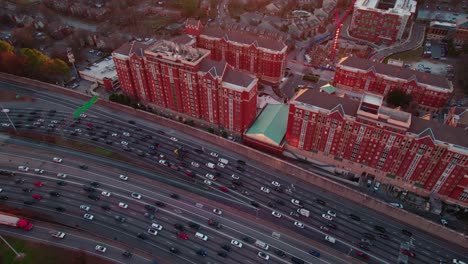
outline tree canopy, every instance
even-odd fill
[[[13,46],[9,43],[5,41],[1,40],[0,41],[0,52],[13,53],[15,52],[15,50]]]
[[[409,94],[408,94],[401,90],[394,90],[390,92],[389,92],[387,96],[387,100],[386,100],[389,105],[396,106],[400,106],[405,107],[409,105],[412,100],[412,96]]]

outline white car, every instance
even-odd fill
[[[8,123],[2,123],[2,127],[8,127],[11,125]]]
[[[51,123],[56,124],[58,124],[58,121],[56,120],[51,120]]]
[[[294,222],[294,225],[299,228],[303,229],[304,228],[304,224],[300,222],[296,222],[298,221]]]
[[[291,203],[297,206],[302,207],[303,207],[300,201],[296,199],[291,199]]]
[[[178,139],[174,137],[171,137],[170,140],[176,142],[178,141]]]
[[[82,130],[78,128],[74,130],[75,132],[80,133],[82,132]]]
[[[37,169],[39,168],[35,169],[34,168],[34,172],[38,173],[39,174],[43,174],[44,172],[44,170],[42,169]]]
[[[3,190],[2,187],[1,189],[0,187],[0,194]]]
[[[214,208],[216,209],[213,209],[213,213],[220,215],[222,215],[222,211],[218,209]]]
[[[83,216],[85,219],[92,220],[94,219],[94,216],[90,214],[84,214]]]
[[[95,248],[95,250],[100,252],[105,253],[107,249],[106,247],[100,245],[96,245]]]
[[[281,218],[282,215],[278,212],[277,211],[273,211],[272,214],[274,216],[278,218]]]
[[[196,168],[199,168],[201,166],[196,162],[191,162],[191,165]]]
[[[161,231],[163,228],[161,225],[154,223],[152,223],[151,228]]]
[[[260,190],[266,193],[270,193],[270,189],[267,188],[262,186],[261,188],[260,186]]]
[[[103,191],[102,190],[101,195],[108,197],[112,196],[111,195],[111,193],[107,191]]]
[[[217,153],[213,152],[212,152],[209,154],[213,157],[217,158],[219,155]]]
[[[119,202],[118,206],[125,209],[128,208],[128,204],[121,202]]]
[[[128,179],[128,176],[123,175],[119,175],[119,179],[125,181],[129,180]]]
[[[158,233],[158,231],[154,229],[150,228],[149,228],[147,232],[150,234],[155,235],[159,234]]]
[[[57,173],[57,177],[63,178],[63,179],[67,178],[67,174],[61,173]]]
[[[118,134],[116,133],[112,133],[111,136],[116,137],[118,137]]]
[[[63,160],[61,158],[55,157],[54,156],[53,161],[57,163],[61,163]]]
[[[213,183],[209,180],[204,180],[204,183],[207,185],[211,186],[212,184]]]
[[[281,186],[278,182],[274,181],[272,181],[271,184],[276,187],[280,187]]]
[[[136,193],[132,193],[131,196],[132,197],[136,199],[141,199],[142,197],[140,194]]]
[[[159,164],[161,164],[165,166],[168,166],[168,162],[165,160],[159,160]]]
[[[40,122],[44,122],[46,120],[42,119],[39,119],[36,121]]]
[[[87,116],[87,115],[83,113],[81,114],[80,115],[81,118],[86,118]]]
[[[18,166],[18,170],[21,171],[25,172],[29,171],[29,167],[25,166]]]
[[[127,137],[131,136],[130,135],[130,133],[128,132],[123,132],[122,134]]]
[[[336,213],[330,210],[326,212],[328,213],[327,214],[333,217],[336,217]]]
[[[263,252],[259,251],[258,253],[258,257],[259,257],[265,260],[269,260],[270,256],[269,258],[269,255]]]
[[[90,206],[86,205],[80,205],[80,209],[86,211],[88,211],[92,208]]]
[[[126,141],[121,141],[121,145],[126,146],[128,145],[128,142]]]
[[[221,168],[225,168],[225,164],[220,162],[218,162],[217,165],[218,166]]]
[[[243,244],[240,242],[236,240],[231,240],[231,245],[233,245],[239,248],[243,248],[242,247]]]
[[[240,178],[240,177],[234,174],[233,173],[231,177],[236,180],[239,180]]]
[[[322,216],[323,218],[328,220],[331,221],[334,219],[329,215],[327,214],[322,214]]]
[[[209,179],[214,181],[215,180],[215,176],[211,174],[208,173],[204,176],[207,177]]]

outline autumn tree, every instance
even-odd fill
[[[35,32],[34,27],[30,26],[29,27],[17,28],[14,29],[12,33],[12,37],[17,40],[16,41],[17,45],[23,48],[32,48],[36,47],[38,43],[36,39],[34,37]]]
[[[13,53],[15,52],[15,50],[13,46],[9,43],[5,41],[1,40],[0,41],[0,52]]]

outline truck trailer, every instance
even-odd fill
[[[12,226],[26,230],[31,230],[33,226],[33,224],[32,223],[25,219],[19,218],[15,216],[0,212],[0,224]]]

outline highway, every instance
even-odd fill
[[[362,250],[371,257],[368,263],[395,263],[399,255],[399,250],[403,242],[410,242],[415,246],[410,249],[416,253],[416,258],[411,258],[411,263],[436,263],[438,257],[446,258],[459,257],[463,249],[459,249],[445,241],[440,241],[418,230],[414,230],[410,227],[404,227],[399,223],[385,218],[360,206],[345,201],[308,184],[297,182],[292,178],[256,164],[239,165],[236,160],[242,158],[233,154],[172,131],[139,120],[125,119],[97,107],[89,112],[85,118],[73,127],[58,123],[59,131],[52,130],[53,120],[59,121],[69,116],[70,111],[59,111],[50,117],[48,111],[39,111],[14,109],[10,107],[10,118],[19,125],[20,129],[44,133],[51,133],[111,149],[118,152],[127,154],[156,167],[157,175],[153,175],[155,180],[206,197],[219,200],[223,203],[265,221],[274,223],[286,231],[279,239],[273,238],[271,230],[248,223],[243,226],[244,233],[271,244],[273,248],[278,248],[312,263],[321,263],[306,252],[311,248],[310,243],[304,243],[302,237],[307,237],[356,258],[355,252],[360,249],[358,243],[367,233],[375,236],[376,240],[370,242],[369,250]],[[209,161],[217,164],[217,159],[209,154],[213,151],[230,160],[229,164],[224,168],[218,168],[214,171],[219,172],[218,180],[207,186],[203,184],[204,175],[209,172],[214,173],[203,164]],[[320,227],[325,226],[330,222],[321,216],[330,209],[338,215],[332,221],[339,229],[328,228],[330,235],[337,238],[338,243],[331,245],[323,239],[326,234]],[[54,95],[34,92],[36,97],[73,109],[79,104],[75,99],[59,99]],[[295,220],[289,214],[299,208],[290,202],[293,198],[302,201],[305,208],[311,211],[311,216]],[[204,210],[196,207],[191,200],[191,205],[180,205],[180,211],[189,214],[199,209],[203,211],[205,219],[196,218],[195,214],[190,218],[205,224],[208,217],[213,215],[210,210]],[[237,216],[224,212],[223,221],[229,220],[229,224],[224,223],[223,232],[233,225],[242,223],[242,218],[234,220]],[[178,145],[187,149],[188,153],[181,164],[173,152]],[[381,239],[374,229],[375,224],[385,227],[389,239]],[[178,172],[157,163],[161,153],[164,159],[178,167]],[[173,204],[183,203],[184,197],[179,200],[171,200],[166,189],[161,189],[162,196]],[[44,118],[43,124],[31,129],[26,128],[25,124],[30,124]],[[400,233],[402,228],[411,230],[413,234],[412,239]],[[274,190],[272,180],[280,183],[282,187],[279,192]],[[240,177],[242,186],[234,184],[232,174]],[[293,225],[294,221],[300,221],[305,224],[304,230]],[[185,175],[187,168],[194,173],[196,181]],[[351,213],[360,217],[361,221],[355,221],[348,218]],[[319,250],[323,259],[334,258],[323,251]],[[270,213],[274,210],[282,214],[282,218],[276,218]],[[249,204],[253,200],[261,205],[258,210]],[[230,189],[226,194],[219,189],[219,184]],[[123,170],[131,171],[135,169],[125,163]],[[260,192],[260,187],[270,188],[270,193]],[[159,147],[154,149],[149,148],[149,144],[159,143]],[[6,116],[0,116],[0,123],[8,122]],[[199,169],[190,165],[193,160],[200,165]],[[324,201],[325,205],[316,203],[317,199]],[[103,137],[103,130],[108,130],[109,134]],[[135,121],[135,125],[129,124],[126,120]],[[237,166],[243,167],[245,171],[238,171]],[[253,253],[254,261],[260,260]],[[176,136],[177,142],[169,139]],[[123,132],[131,133],[127,138]],[[172,213],[172,217],[177,217],[178,213]],[[275,258],[276,262],[286,259]],[[125,145],[130,151],[123,151]],[[198,154],[195,149],[204,150]],[[231,237],[242,238],[239,234]],[[273,261],[275,254],[270,252]],[[332,259],[334,264],[340,260]],[[5,130],[12,127],[0,127]],[[22,164],[15,164],[11,169]],[[19,158],[24,155],[18,152]],[[109,119],[113,119],[112,123],[108,123]],[[113,137],[112,132],[119,135]],[[128,218],[128,224],[133,219]],[[73,168],[79,170],[78,165]],[[114,168],[119,168],[117,163]]]

